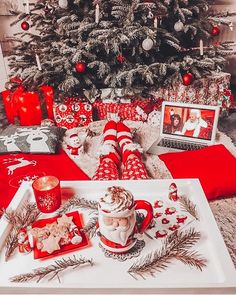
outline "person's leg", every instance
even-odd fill
[[[118,148],[117,137],[117,126],[116,122],[112,121],[109,121],[105,126],[103,132],[103,142],[99,151],[100,155],[99,165],[92,179],[95,180],[115,180],[119,179],[119,176],[118,165],[120,161],[120,157]]]
[[[94,176],[93,176],[92,180],[118,180],[119,178],[119,174],[117,166],[112,160],[108,158],[103,158],[105,159],[101,160],[99,166],[96,171]]]
[[[146,179],[150,179],[145,166],[142,161],[140,157],[139,157],[134,154],[130,154],[127,159],[125,163],[124,162],[124,167],[122,173],[122,180],[131,180],[131,179],[135,180]]]
[[[140,145],[133,142],[132,137],[132,135],[130,129],[124,124],[120,122],[118,122],[117,125],[117,139],[122,152],[122,160],[123,164],[126,162],[129,155],[133,154],[140,158],[141,160],[141,154],[143,150],[142,149]]]
[[[151,177],[149,177],[145,166],[142,161],[141,156],[142,149],[139,144],[134,143],[132,139],[132,135],[130,130],[127,126],[120,122],[118,123],[117,124],[117,136],[118,142],[121,148],[122,154],[123,169],[122,174],[122,178],[123,180],[134,179],[136,180],[141,179],[148,179]]]

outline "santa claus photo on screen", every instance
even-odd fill
[[[199,137],[199,135],[202,127],[203,128],[207,128],[207,122],[201,118],[201,111],[197,109],[191,109],[190,111],[188,120],[185,122],[183,127],[182,134],[186,136],[193,137]]]

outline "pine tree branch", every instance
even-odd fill
[[[48,279],[49,281],[57,277],[60,284],[59,272],[60,273],[70,268],[74,269],[82,265],[88,264],[93,267],[93,260],[80,257],[79,259],[74,256],[72,258],[70,257],[66,259],[67,258],[64,258],[60,260],[56,260],[55,263],[45,267],[41,267],[33,270],[32,272],[23,274],[17,275],[9,279],[12,282],[22,283],[37,279],[36,283],[39,283],[43,278],[47,276],[52,276]]]
[[[99,202],[95,201],[88,200],[84,198],[80,198],[76,196],[72,199],[71,199],[67,202],[58,210],[58,214],[62,214],[67,212],[71,210],[73,207],[73,209],[76,208],[86,209],[88,210],[97,211],[98,209],[98,203]]]
[[[132,266],[129,268],[128,273],[136,279],[140,277],[144,279],[148,276],[155,276],[156,273],[165,270],[174,259],[178,260],[187,265],[192,266],[200,270],[206,266],[207,260],[199,255],[196,251],[192,252],[187,250],[196,243],[200,238],[200,233],[195,231],[193,228],[185,232],[175,232],[166,238],[161,249],[149,254],[134,262]]]

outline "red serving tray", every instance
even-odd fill
[[[81,243],[75,245],[71,243],[67,245],[63,245],[59,250],[57,250],[50,254],[48,252],[39,250],[36,246],[36,244],[34,247],[34,259],[50,258],[58,256],[82,248],[89,246],[89,242],[87,237],[83,231],[80,231],[82,239]],[[41,219],[36,221],[32,224],[32,228],[42,228],[46,226],[46,224],[49,224],[54,222],[60,217],[58,214],[58,216],[46,219]],[[76,211],[75,212],[71,212],[66,214],[69,218],[69,216],[73,216],[73,221],[77,226],[79,230],[81,230],[83,226],[82,225],[82,218],[80,214]],[[36,242],[37,241],[34,241],[34,245]]]

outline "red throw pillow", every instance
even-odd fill
[[[0,155],[0,208],[7,207],[14,196],[20,185],[22,181],[31,181],[38,177],[46,175],[53,175],[57,177],[61,180],[88,180],[89,178],[67,155],[62,149],[59,154],[47,155],[42,155],[26,154],[22,153],[18,154],[10,154]]]
[[[174,178],[198,178],[200,181],[207,198],[208,199],[212,199],[223,196],[231,196],[236,193],[236,175],[235,171],[236,163],[236,158],[222,145],[212,145],[214,146],[207,147],[200,150],[179,152],[163,154],[159,156],[164,162]]]

